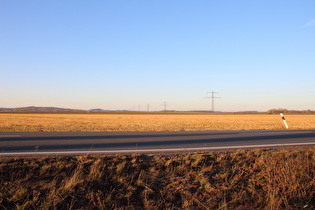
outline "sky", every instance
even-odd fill
[[[167,102],[167,110],[211,110],[210,92],[217,91],[214,110],[219,111],[264,111],[275,108],[282,108],[300,110],[315,109],[315,0],[309,0],[143,0],[27,0],[0,0],[0,107],[49,106],[78,109],[133,110],[146,111],[149,103],[151,111],[164,110],[163,102]]]

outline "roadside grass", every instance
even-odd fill
[[[315,209],[315,147],[291,147],[293,148],[259,149],[229,151],[162,154],[141,154],[117,155],[58,157],[17,157],[13,158],[5,157],[0,157],[0,209],[269,209]]]
[[[0,131],[180,131],[203,130],[252,130],[283,129],[285,128],[279,115],[270,115],[230,114],[153,114],[68,114],[21,114],[23,113],[14,114],[0,113]],[[287,115],[286,119],[290,129],[315,129],[315,119],[314,115]]]

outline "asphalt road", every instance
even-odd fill
[[[210,150],[225,149],[231,149],[257,147],[270,147],[281,146],[304,145],[315,145],[315,129],[313,130],[262,130],[240,131],[186,131],[140,132],[0,132],[0,155],[48,155],[52,154],[57,155],[86,154],[119,153],[125,153],[134,152],[138,153],[159,152],[182,151]]]

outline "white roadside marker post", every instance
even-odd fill
[[[283,114],[284,113],[280,113],[280,115],[282,118],[284,124],[287,129],[289,129],[288,125]]]

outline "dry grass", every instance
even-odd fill
[[[0,113],[0,131],[178,131],[183,130],[187,131],[192,130],[232,130],[273,129],[283,129],[284,127],[280,116],[276,115],[223,115],[195,114],[114,114],[8,114]],[[315,115],[287,115],[286,118],[291,129],[315,129]]]
[[[39,158],[0,158],[0,209],[269,209],[315,209],[315,147],[309,148],[297,148],[265,150],[240,150],[233,152],[197,153],[166,155],[128,155],[106,156],[91,156]]]

